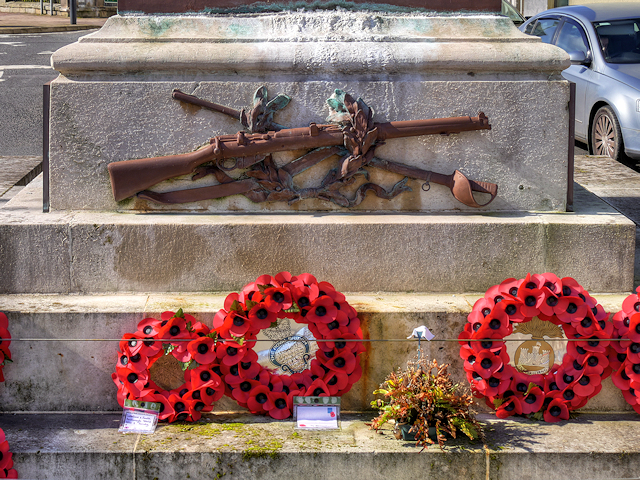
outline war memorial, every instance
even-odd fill
[[[61,75],[49,85],[49,169],[0,210],[0,310],[7,314],[12,363],[5,362],[0,390],[0,421],[21,478],[303,478],[400,478],[635,478],[639,469],[640,416],[635,411],[633,358],[635,306],[632,296],[635,224],[573,182],[571,88],[560,74],[570,63],[566,53],[520,32],[500,12],[499,0],[293,1],[256,3],[249,0],[119,0],[119,11],[103,28],[52,54],[52,65]],[[389,373],[413,358],[418,343],[405,338],[424,324],[436,337],[419,345],[429,357],[447,365],[454,380],[501,402],[476,401],[486,439],[474,442],[459,439],[423,450],[370,429],[373,393]],[[293,429],[290,395],[341,397],[341,429],[323,433]],[[152,435],[117,433],[126,397],[153,399],[172,412]],[[517,391],[529,374],[540,394]],[[150,341],[171,335],[176,345]],[[540,421],[512,415],[540,413]],[[487,335],[496,343],[472,342]]]

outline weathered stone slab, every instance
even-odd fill
[[[529,99],[544,97],[549,110],[566,112],[566,82],[401,82],[373,81],[344,83],[311,81],[303,83],[267,84],[272,95],[282,91],[294,99],[277,119],[279,123],[292,126],[303,126],[299,119],[321,123],[328,112],[325,101],[338,86],[365,98],[376,111],[375,121],[420,119],[472,115],[485,111],[493,129],[445,136],[435,135],[390,140],[376,150],[377,157],[445,174],[460,170],[471,179],[498,183],[498,197],[484,210],[495,211],[533,210],[565,210],[567,179],[566,139],[555,129],[547,128],[552,121],[547,110],[531,110]],[[173,87],[238,109],[250,102],[253,92],[261,84],[229,82],[172,83],[72,82],[58,80],[52,86],[52,141],[51,146],[50,205],[53,210],[77,209],[135,211],[155,210],[221,212],[350,211],[333,203],[317,199],[302,200],[290,206],[285,202],[253,203],[242,195],[181,205],[159,205],[138,198],[118,203],[114,201],[106,167],[110,162],[191,152],[214,135],[238,132],[240,123],[220,114],[189,107],[170,98]],[[433,184],[428,192],[421,189],[423,181],[409,180],[411,190],[387,201],[370,193],[361,204],[350,210],[371,212],[410,211],[474,211],[455,199],[447,187]],[[330,169],[337,167],[339,159],[336,155],[293,179],[300,188],[318,186]],[[149,190],[162,192],[217,184],[213,175],[194,182],[188,175],[164,182]],[[403,176],[371,168],[370,180],[389,191]],[[275,158],[281,162],[294,160],[294,155],[279,155]],[[108,125],[93,121],[96,117],[111,119]],[[368,180],[361,175],[353,189]],[[86,104],[88,97],[92,100],[90,109]]]
[[[236,478],[250,479],[313,478],[320,476],[327,479],[364,478],[376,480],[435,477],[446,480],[523,479],[551,479],[555,480],[633,478],[640,467],[640,421],[638,415],[581,415],[576,419],[556,424],[543,424],[515,419],[499,420],[495,416],[479,415],[486,428],[486,442],[469,442],[463,439],[448,440],[444,451],[433,445],[423,451],[411,443],[395,440],[389,427],[377,434],[366,425],[374,415],[370,414],[343,416],[342,430],[327,432],[294,432],[292,421],[276,421],[248,415],[215,415],[194,424],[160,425],[154,435],[123,435],[116,432],[120,415],[21,415],[0,417],[14,456],[15,466],[22,478],[66,478],[70,479],[133,478],[143,480],[157,478]]]
[[[118,342],[125,333],[135,331],[138,321],[150,316],[156,318],[165,310],[176,311],[180,308],[210,326],[214,314],[224,305],[225,293],[215,295],[8,295],[0,296],[0,309],[8,315],[13,339],[48,339],[48,341],[15,341],[10,345],[14,359],[28,359],[28,361],[16,361],[4,367],[6,380],[0,392],[0,411],[114,411],[119,409],[116,400],[116,388],[111,379],[117,358]],[[372,394],[389,372],[402,366],[416,354],[417,343],[406,341],[406,337],[418,326],[425,325],[433,332],[437,340],[421,343],[426,354],[442,363],[451,363],[450,372],[454,381],[466,384],[457,338],[467,320],[467,316],[478,297],[466,294],[446,295],[409,294],[397,295],[386,293],[371,295],[346,292],[347,300],[359,313],[365,338],[397,341],[367,342],[361,361],[363,376],[342,399],[343,410],[367,411],[373,398]],[[626,411],[631,410],[618,389],[608,379],[603,382],[603,390],[586,405],[586,411]],[[606,310],[613,313],[620,309],[626,294],[610,295],[593,294]],[[155,380],[164,381],[182,374],[177,364],[160,369]],[[239,410],[237,402],[225,397],[216,404],[216,411]],[[72,339],[103,339],[77,342]],[[487,410],[482,402],[478,408]]]
[[[180,205],[160,206],[141,199],[114,202],[106,169],[111,162],[191,152],[218,134],[235,134],[239,129],[238,121],[170,99],[173,88],[238,109],[250,105],[253,91],[265,84],[273,96],[281,91],[294,99],[274,120],[291,128],[324,123],[329,110],[325,102],[338,87],[364,99],[375,111],[374,122],[475,115],[482,110],[489,118],[492,130],[465,132],[448,137],[428,136],[389,140],[375,150],[377,157],[448,175],[458,169],[470,179],[498,184],[498,197],[485,211],[564,211],[566,203],[567,179],[567,147],[564,126],[568,124],[568,86],[559,74],[567,64],[567,54],[517,30],[507,18],[489,15],[374,14],[365,12],[305,12],[234,16],[126,16],[109,19],[104,28],[53,54],[53,66],[64,75],[52,84],[51,129],[51,208],[55,210],[82,210],[239,212],[349,211],[344,207],[314,197],[289,205],[285,201],[255,204],[241,195]],[[422,181],[412,180],[407,184],[412,190],[387,201],[370,194],[352,210],[371,212],[429,212],[474,210],[454,200],[447,187],[434,185],[428,192]],[[294,178],[296,188],[318,187],[328,171],[339,164],[335,156]],[[163,192],[218,184],[211,175],[194,182],[189,175],[163,182],[151,190]],[[370,181],[388,191],[404,177],[369,167]],[[278,167],[303,154],[304,150],[274,156]],[[343,189],[351,201],[357,187],[369,181],[359,175],[355,184]],[[529,108],[543,97],[546,109]],[[244,171],[235,169],[230,175],[237,179]],[[108,124],[97,119],[110,118]]]
[[[36,184],[32,183],[6,205],[0,218],[1,247],[0,267],[9,274],[0,277],[0,293],[53,293],[233,291],[265,272],[312,272],[319,278],[328,279],[341,291],[436,292],[483,291],[509,277],[523,278],[528,272],[553,272],[561,277],[572,276],[591,292],[631,291],[633,277],[635,225],[594,196],[576,187],[575,213],[431,215],[314,214],[264,215],[150,215],[96,212],[42,213]],[[594,265],[598,265],[598,275],[593,274]]]

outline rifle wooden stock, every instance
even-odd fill
[[[246,134],[239,132],[235,135],[224,135],[215,137],[210,140],[211,144],[197,151],[184,154],[114,162],[108,165],[114,199],[119,202],[163,181],[174,177],[188,174],[204,163],[211,162],[219,163],[226,159],[259,156],[276,152],[344,145],[344,137],[342,128],[336,125],[320,125],[312,124],[308,127],[288,129],[262,134]],[[388,139],[433,134],[446,134],[491,128],[485,115],[481,113],[476,117],[457,117],[426,120],[400,121],[374,124],[377,131],[377,141]],[[243,168],[250,166],[250,164],[243,164]]]

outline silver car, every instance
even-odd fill
[[[518,28],[525,33],[538,36],[545,42],[558,46],[568,52],[572,65],[561,73],[565,79],[576,83],[576,115],[575,134],[577,139],[588,144],[590,153],[600,155],[606,155],[617,160],[624,154],[635,159],[640,158],[640,2],[626,3],[606,3],[564,7],[548,10],[533,17]]]

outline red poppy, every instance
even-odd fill
[[[273,392],[272,397],[274,406],[272,409],[268,410],[268,414],[273,418],[281,420],[288,418],[291,414],[291,410],[292,402],[289,401],[289,396],[284,392]]]
[[[160,393],[150,393],[139,399],[142,401],[160,403],[159,419],[164,420],[171,416],[175,414],[172,404],[168,401],[168,395],[166,396]]]
[[[116,374],[118,378],[122,383],[124,388],[132,395],[137,398],[141,397],[151,392],[152,390],[146,386],[149,379],[148,375],[148,371],[140,372],[135,372],[128,368],[124,368],[116,366]]]
[[[625,373],[625,368],[621,368],[613,374],[611,378],[614,385],[618,388],[623,391],[630,389],[630,377]]]
[[[545,421],[551,423],[558,422],[562,420],[569,420],[569,411],[567,403],[558,398],[554,398],[549,404],[547,408],[544,413],[544,417]]]
[[[145,371],[149,368],[149,358],[143,355],[139,352],[134,355],[129,351],[125,347],[124,352],[118,352],[118,357],[117,366],[129,369],[134,372],[139,373]]]
[[[327,296],[316,298],[311,304],[309,310],[305,317],[306,322],[321,323],[332,323],[336,318],[338,311],[331,298]]]
[[[185,319],[180,317],[173,317],[160,328],[158,335],[162,340],[169,340],[174,347],[170,354],[179,361],[184,362],[189,360],[189,354],[187,350],[187,346],[188,342],[182,341],[171,342],[171,340],[183,340],[192,338],[192,335],[187,328]]]
[[[479,374],[485,380],[493,376],[501,377],[500,373],[504,366],[504,361],[501,355],[495,355],[490,351],[486,350],[476,354],[476,359],[473,365],[473,370]]]
[[[479,380],[477,380],[476,387],[479,392],[486,396],[496,397],[505,393],[509,389],[510,383],[510,378],[508,378],[503,381],[498,377],[491,377],[485,380],[478,375]]]
[[[629,315],[622,310],[613,315],[612,321],[615,328],[621,336],[626,334],[629,328],[630,322]]]
[[[246,353],[247,351],[247,346],[244,342],[241,346],[238,342],[228,340],[224,340],[226,341],[220,342],[216,345],[216,351],[218,359],[220,359],[222,364],[227,366],[234,365],[240,362]]]
[[[258,363],[258,357],[257,353],[253,350],[249,350],[242,359],[239,364],[239,374],[241,378],[246,379],[250,379],[256,377],[260,372],[263,367]]]
[[[247,406],[252,413],[264,413],[274,408],[274,406],[272,394],[268,387],[260,384],[252,389],[247,400]]]
[[[632,363],[640,363],[640,343],[632,342],[628,342],[628,346],[627,346],[626,350],[627,360]],[[627,344],[627,342],[623,343]]]
[[[330,390],[323,380],[317,378],[310,385],[305,393],[305,396],[331,396]]]
[[[515,395],[511,395],[511,396],[504,398],[504,402],[496,409],[496,416],[499,418],[506,418],[512,415],[516,414],[520,415],[523,413],[522,406],[522,397]]]
[[[631,405],[637,413],[640,413],[640,406],[639,404],[640,400],[636,395],[636,393],[634,389],[631,389],[627,390],[623,390],[622,392],[623,396],[629,405]]]
[[[554,308],[554,312],[558,319],[564,323],[569,323],[576,318],[582,319],[586,316],[589,309],[582,299],[576,296],[564,296],[559,299],[558,303]]]
[[[346,313],[337,310],[336,319],[329,323],[317,323],[317,329],[321,336],[326,337],[331,335],[337,331],[343,331],[348,332],[347,326],[349,323],[349,319]]]
[[[238,403],[242,405],[246,405],[252,390],[256,387],[262,385],[261,383],[255,380],[251,379],[243,379],[240,383],[236,385],[232,392],[232,396]]]
[[[472,311],[478,311],[484,317],[490,314],[495,305],[492,299],[484,298],[484,297],[477,300],[474,304]]]
[[[123,335],[123,339],[119,343],[119,348],[121,352],[127,350],[131,355],[135,355],[142,349],[143,345],[144,334],[140,332],[133,333],[127,333]]]
[[[503,312],[508,315],[509,321],[515,323],[520,323],[525,321],[526,317],[522,311],[522,303],[519,299],[515,298],[510,298],[503,301],[497,304],[491,312]]]
[[[541,319],[548,321],[553,321],[555,313],[554,314],[554,309],[557,305],[561,296],[553,292],[547,287],[543,287],[542,290],[545,296],[545,300],[541,303],[539,307],[540,311],[538,315]]]
[[[565,296],[577,296],[584,295],[586,292],[582,286],[574,279],[570,277],[565,277],[561,279],[563,289],[562,294]]]
[[[493,339],[486,340],[476,341],[469,342],[472,349],[477,353],[488,350],[494,353],[501,351],[506,348],[504,341],[500,341]],[[472,337],[478,339],[483,338],[474,334]]]
[[[174,414],[168,417],[169,422],[178,421],[193,421],[193,419],[190,410],[190,406],[192,409],[192,404],[187,400],[183,398],[176,393],[170,393],[168,397],[168,402],[174,410]],[[201,416],[197,415],[198,419]]]
[[[626,338],[636,343],[640,343],[640,313],[634,313],[628,317],[629,319],[629,326],[628,330],[626,334]]]
[[[293,277],[292,276],[290,272],[288,272],[284,271],[277,274],[274,278],[274,279],[279,285],[284,286],[291,283]]]
[[[538,412],[542,406],[545,398],[545,396],[541,389],[537,386],[531,389],[521,402],[522,409],[522,413],[526,415],[532,413]]]
[[[345,373],[340,371],[336,371],[332,370],[326,374],[323,378],[324,383],[326,384],[329,389],[330,394],[333,396],[337,396],[338,392],[345,389],[349,384],[349,376]]]
[[[518,394],[523,395],[528,391],[531,382],[538,386],[544,385],[544,375],[528,375],[512,367],[511,374],[512,378],[510,386],[510,389]]]
[[[522,315],[529,318],[537,316],[540,312],[540,308],[546,300],[547,294],[540,288],[532,288],[531,286],[533,282],[524,281],[521,285],[518,291],[518,298],[522,301],[521,310]]]
[[[481,326],[477,331],[474,338],[503,338],[511,334],[513,329],[510,322],[510,317],[505,311],[495,307],[492,312],[484,320]]]
[[[276,312],[270,311],[267,309],[265,304],[261,302],[253,306],[249,312],[248,318],[251,323],[252,332],[256,332],[263,329],[268,328],[275,322],[278,320],[278,316]]]
[[[589,375],[596,375],[601,376],[606,378],[604,374],[605,370],[609,365],[609,358],[605,355],[601,353],[593,352],[589,352],[585,359],[584,363],[584,374]]]
[[[193,412],[199,412],[199,414],[210,412],[213,410],[213,401],[211,401],[212,397],[204,394],[203,389],[196,390],[190,390],[182,396],[187,400],[192,407]]]
[[[212,363],[216,358],[215,342],[214,342],[213,338],[207,337],[200,337],[188,343],[187,349],[191,356],[191,358],[201,365]]]
[[[264,297],[263,302],[268,311],[274,312],[278,312],[282,310],[286,310],[292,307],[292,298],[290,290],[287,288],[278,288],[272,287],[264,290]]]
[[[578,379],[573,385],[572,390],[578,395],[584,397],[588,397],[592,395],[601,382],[601,376],[597,374],[592,374],[590,375],[584,374],[578,378]]]
[[[234,388],[244,379],[240,375],[240,369],[239,364],[228,365],[222,364],[220,366],[221,374],[221,378],[223,381],[223,383],[232,388]]]
[[[640,287],[636,288],[637,295],[632,294],[626,297],[622,304],[622,311],[626,313],[627,315],[631,315],[635,313],[640,312]]]
[[[197,368],[185,371],[185,380],[191,383],[191,389],[198,389],[208,387],[216,389],[221,388],[222,382],[221,376],[212,370],[216,365],[209,364],[197,366]]]
[[[356,356],[352,353],[345,350],[332,357],[330,362],[326,365],[329,369],[337,371],[342,371],[348,374],[354,371],[356,363]]]
[[[9,469],[13,467],[12,454],[9,450],[9,445],[7,441],[2,441],[4,442],[0,442],[0,471],[5,469]]]
[[[611,336],[608,332],[600,330],[596,330],[593,334],[583,340],[575,342],[580,347],[590,352],[594,352],[606,354],[610,341],[606,341],[600,340],[611,338]]]
[[[161,321],[154,318],[146,318],[139,322],[137,327],[139,332],[141,332],[145,335],[149,336],[153,335],[157,335],[161,327]]]

